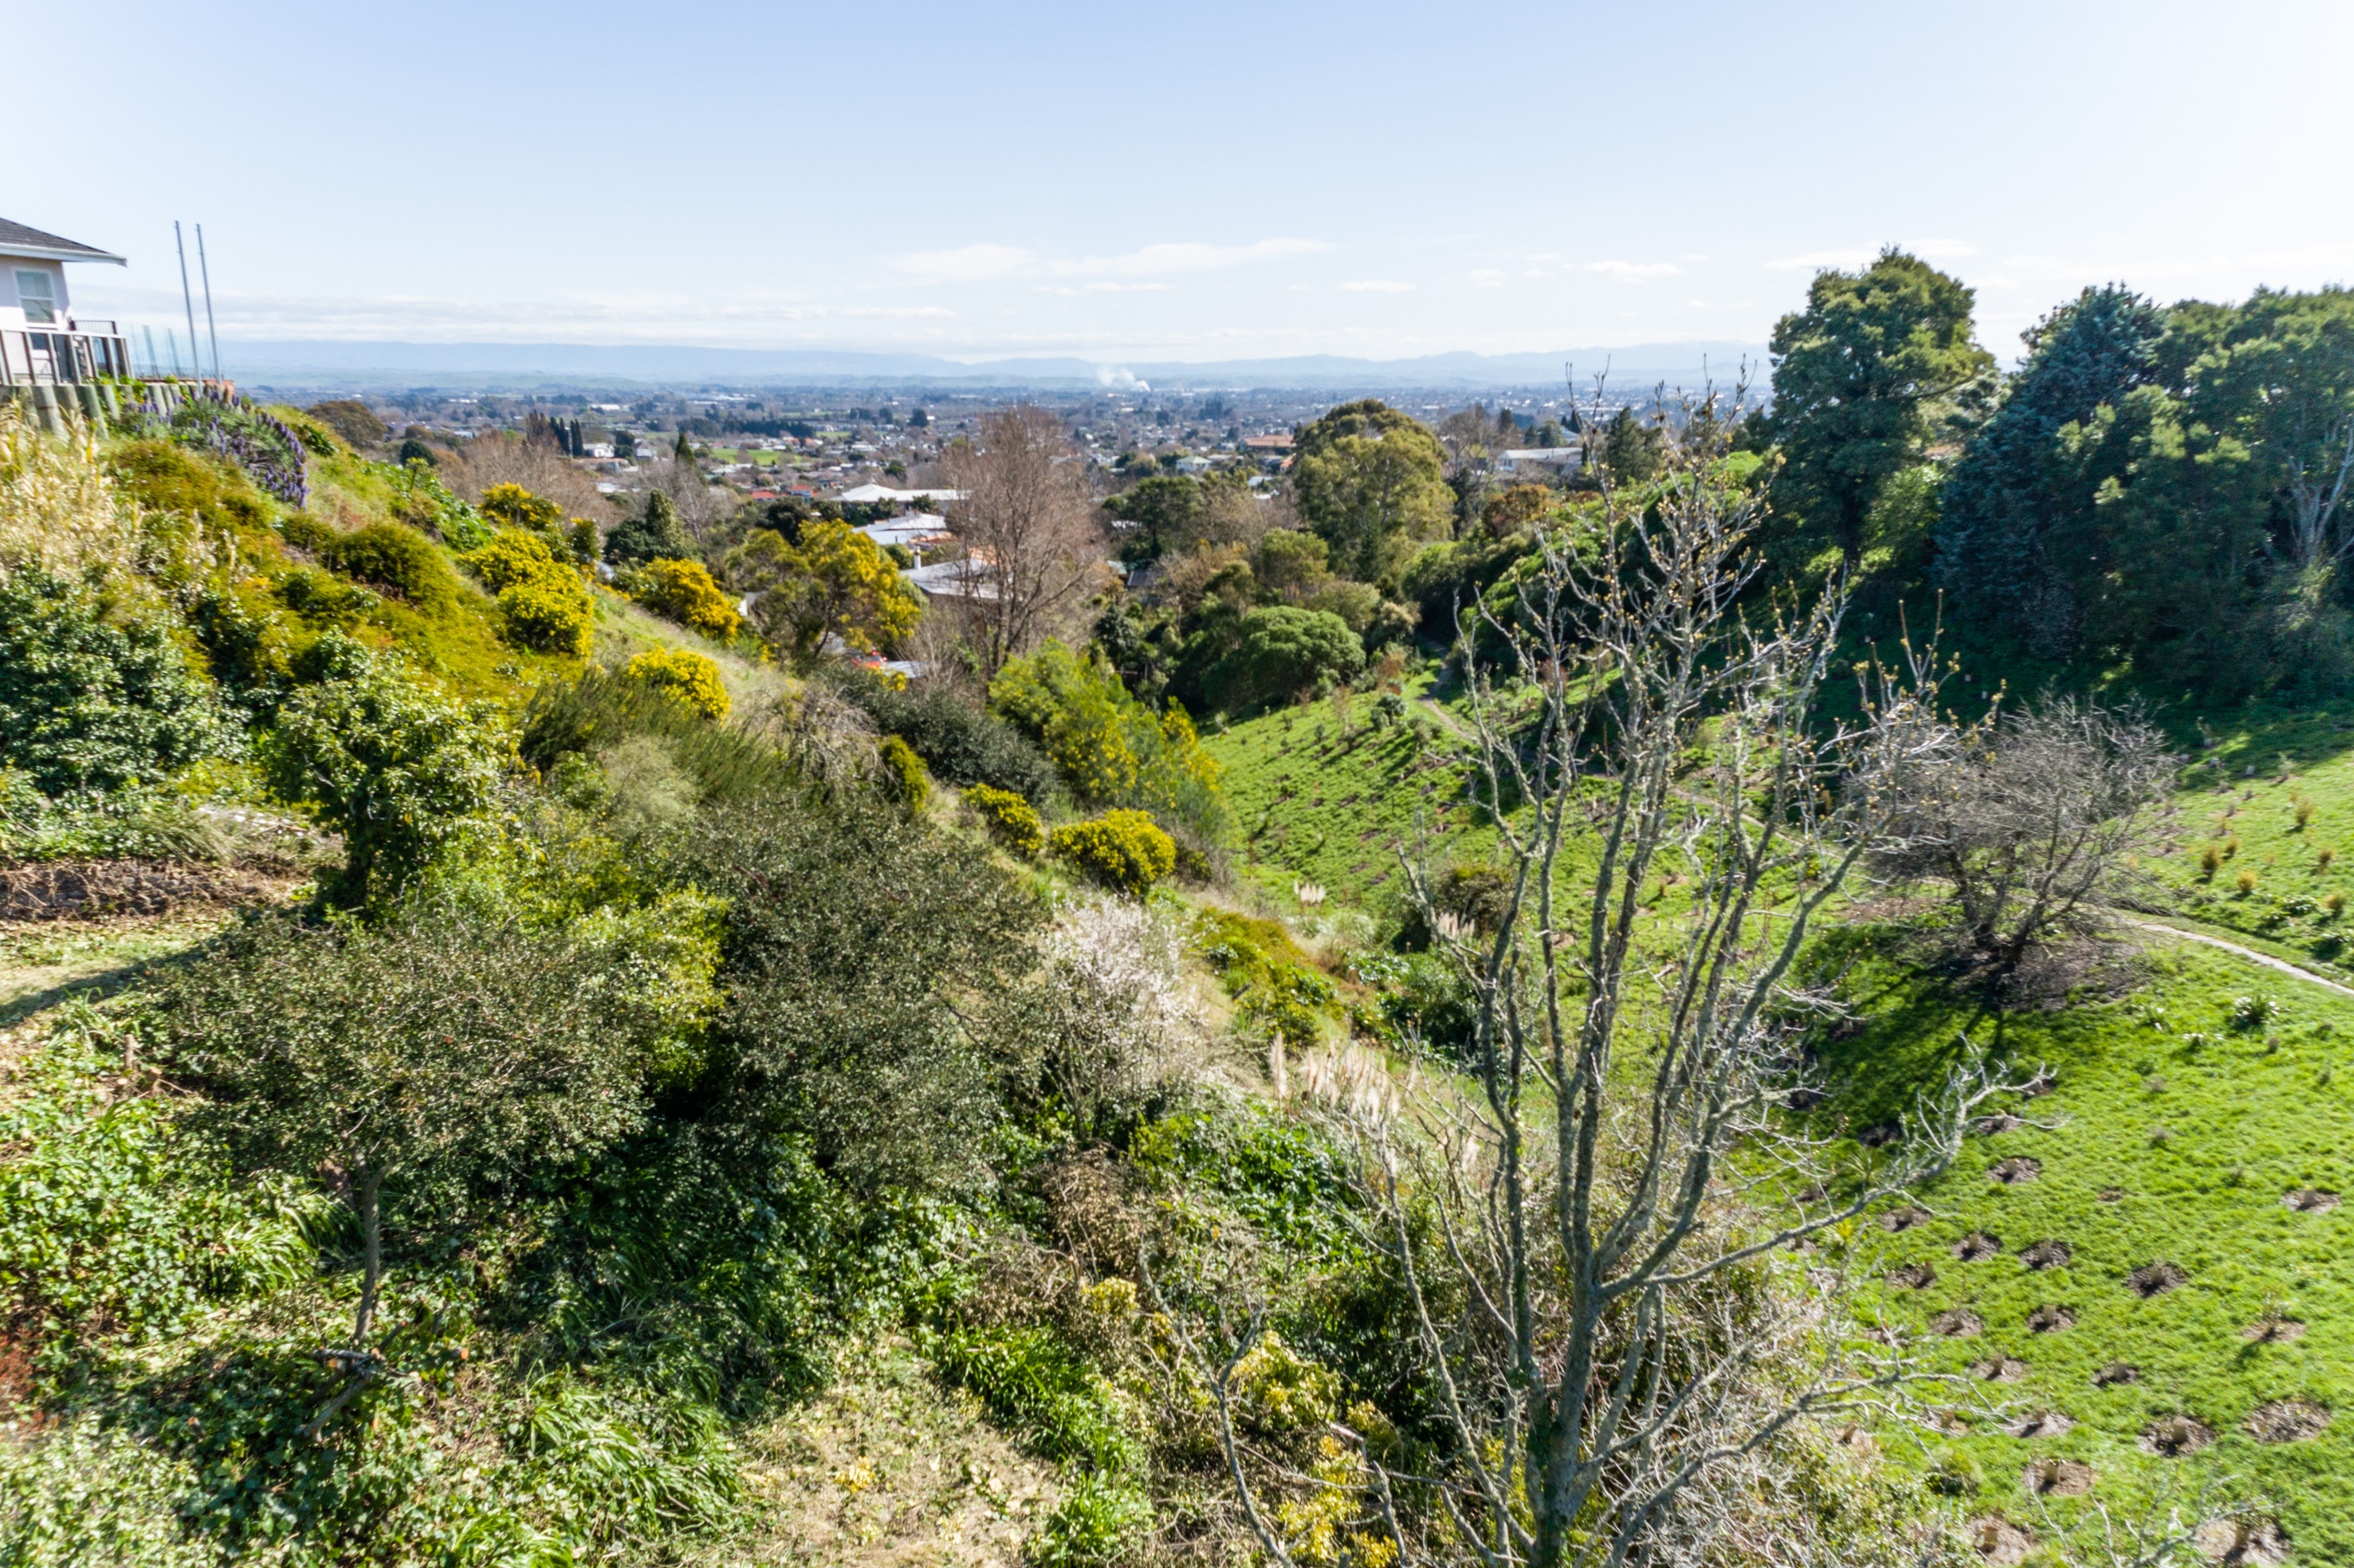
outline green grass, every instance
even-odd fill
[[[1834,1103],[1854,1128],[1894,1116],[1912,1088],[1952,1061],[1963,1034],[2020,1071],[2047,1065],[2058,1076],[2052,1094],[2001,1107],[2041,1124],[1969,1139],[1955,1169],[1917,1195],[1935,1218],[1903,1234],[1861,1233],[1872,1273],[1926,1262],[1937,1275],[1927,1287],[1881,1291],[1891,1321],[1921,1333],[1933,1363],[1956,1372],[1986,1357],[2015,1357],[2030,1369],[2020,1382],[1974,1385],[2020,1413],[2056,1410],[2080,1424],[2065,1436],[2022,1440],[2002,1433],[2003,1419],[1980,1414],[1968,1436],[1926,1442],[1972,1453],[1988,1479],[1981,1504],[2031,1520],[2020,1478],[2029,1460],[2046,1455],[2089,1461],[2100,1477],[2092,1495],[2113,1507],[2158,1491],[2171,1467],[2238,1477],[2243,1490],[2269,1497],[2303,1562],[2354,1562],[2354,1418],[2302,1443],[2260,1444],[2241,1428],[2251,1411],[2271,1400],[2306,1399],[2343,1414],[2354,1399],[2354,1277],[2343,1266],[2354,1209],[2296,1213],[2281,1202],[2293,1188],[2354,1192],[2354,1086],[2335,1071],[2354,1051],[2354,1001],[2221,953],[2164,943],[2145,960],[2147,983],[2122,999],[2077,999],[2056,1011],[1999,1014],[1978,1011],[1935,982],[1882,969],[1867,1028],[1827,1050],[1827,1065],[1853,1086]],[[2214,1445],[2192,1458],[2164,1459],[2141,1453],[2137,1439],[2154,1420],[2187,1413],[2215,1430]],[[2187,1272],[2188,1284],[2145,1300],[2126,1286],[2133,1271],[2163,1262]],[[2272,1310],[2305,1324],[2301,1339],[2260,1344],[2243,1335]],[[1935,1317],[1958,1308],[1985,1320],[1981,1336],[1949,1340],[1928,1331]],[[2282,1010],[2267,1027],[2234,1027],[2236,999],[2269,995]],[[2047,1239],[2069,1244],[2067,1266],[2031,1270],[2020,1255]],[[2002,1252],[1983,1261],[1958,1262],[1953,1248],[1973,1232],[1998,1237]],[[2014,1185],[1992,1179],[1990,1168],[2015,1156],[2041,1161],[2041,1176]],[[2137,1383],[2096,1388],[2094,1374],[2120,1360],[2139,1368]],[[2069,1310],[2073,1327],[2034,1333],[2029,1316],[2047,1305]],[[2083,1504],[2053,1499],[2061,1514]]]
[[[1235,826],[1237,870],[1248,882],[1288,900],[1296,880],[1323,885],[1334,901],[1376,909],[1389,905],[1400,891],[1398,852],[1416,845],[1426,831],[1433,861],[1481,862],[1492,853],[1496,834],[1468,794],[1471,746],[1419,699],[1411,704],[1407,723],[1378,730],[1372,726],[1373,698],[1358,695],[1346,726],[1329,704],[1272,709],[1204,737],[1205,747],[1225,771],[1223,783]],[[1418,698],[1425,687],[1410,681],[1408,695]]]

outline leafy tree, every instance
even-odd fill
[[[1129,491],[1106,498],[1104,508],[1113,517],[1137,524],[1138,546],[1123,552],[1128,558],[1139,561],[1154,560],[1168,553],[1187,550],[1203,537],[1207,508],[1204,487],[1191,475],[1147,477]]]
[[[752,615],[769,641],[805,659],[816,653],[829,632],[854,649],[869,652],[891,648],[913,631],[923,612],[923,602],[882,548],[844,523],[819,520],[803,524],[796,546],[776,532],[758,531],[730,555],[725,567],[730,582],[755,594]]]
[[[365,1271],[351,1344],[365,1350],[383,1271],[381,1217],[387,1192],[408,1198],[419,1215],[447,1212],[450,1193],[567,1163],[610,1145],[640,1122],[644,1079],[670,1040],[696,1022],[699,1004],[647,990],[644,954],[577,935],[582,927],[536,932],[460,903],[404,907],[378,929],[316,929],[274,916],[235,927],[203,961],[177,971],[162,991],[153,1025],[168,1056],[212,1095],[200,1117],[225,1133],[248,1165],[306,1175],[326,1171],[361,1224]]]
[[[304,655],[302,673],[313,680],[286,701],[260,750],[270,783],[281,797],[312,806],[323,823],[344,836],[346,858],[340,874],[322,880],[322,900],[339,908],[384,907],[468,819],[487,807],[497,783],[504,745],[487,712],[471,712],[416,681],[397,656],[376,652],[337,631],[328,631]]]
[[[429,467],[439,467],[440,456],[429,444],[411,434],[403,440],[396,454],[400,464],[420,463]]]
[[[1409,416],[1374,398],[1338,407],[1300,430],[1295,448],[1294,495],[1299,514],[1328,545],[1335,568],[1371,583],[1394,576],[1417,541],[1446,534],[1455,500],[1443,478],[1446,453],[1432,432]]]
[[[1363,642],[1339,616],[1325,611],[1272,605],[1250,610],[1243,617],[1239,644],[1213,673],[1211,682],[1231,705],[1287,700],[1327,683],[1352,679],[1364,666]]]
[[[2200,379],[2233,414],[2233,432],[2263,453],[2258,477],[2278,495],[2275,554],[2294,571],[2337,566],[2354,553],[2354,291],[2330,287],[2306,294],[2260,289],[2240,310],[2229,344],[2200,366]]]
[[[2154,376],[2166,322],[2162,312],[2140,296],[2115,285],[2087,289],[2022,334],[2030,352],[2026,366],[2006,387],[1999,406],[1954,468],[1945,488],[1937,536],[1936,576],[1967,609],[1992,618],[2034,611],[2044,627],[2073,628],[2076,610],[2052,602],[2054,593],[2073,594],[2074,571],[2064,570],[2054,557],[2082,560],[2093,523],[2095,491],[2063,482],[2064,468],[2054,461],[2063,427],[2081,424]]]
[[[1889,477],[1917,461],[1928,440],[1933,410],[1988,376],[1994,361],[1972,338],[1973,290],[1893,246],[1858,273],[1824,270],[1812,281],[1805,311],[1782,317],[1771,338],[1775,397],[1770,427],[1787,462],[1776,484],[1787,506],[1825,535],[1851,567],[1864,552],[1872,507]]]
[[[136,610],[100,583],[72,580],[34,565],[0,575],[0,767],[24,770],[40,793],[53,797],[116,789],[160,779],[183,765],[223,751],[232,742],[204,684],[193,674],[166,620]]]
[[[660,558],[680,558],[691,550],[673,498],[658,491],[650,493],[642,514],[623,521],[610,531],[605,543],[605,560],[617,567],[640,564]]]

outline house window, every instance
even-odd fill
[[[15,275],[17,297],[28,324],[50,324],[57,321],[52,279],[50,274],[44,270],[18,270]]]

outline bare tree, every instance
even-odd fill
[[[960,577],[971,649],[986,678],[1056,631],[1105,578],[1103,542],[1082,464],[1070,450],[1061,419],[1035,405],[1020,404],[981,418],[971,444],[951,449],[945,462],[962,498],[949,504],[948,521],[977,567]]]
[[[569,515],[604,523],[615,521],[615,510],[596,486],[594,477],[567,460],[552,444],[528,441],[510,432],[491,432],[477,437],[461,450],[451,468],[451,487],[469,501],[479,502],[486,491],[498,483],[514,483],[557,503]]]
[[[2133,857],[2158,848],[2165,825],[2149,809],[2167,796],[2179,760],[2138,713],[2111,713],[2090,702],[2049,694],[2022,712],[1994,715],[1961,735],[1954,747],[1909,768],[1899,781],[1905,829],[1878,858],[1882,870],[1903,880],[1940,879],[1950,890],[1959,927],[1973,949],[2003,975],[2014,971],[2033,947],[2056,936],[2097,929],[2113,902],[2135,877]]]
[[[1549,537],[1511,613],[1475,616],[1480,647],[1467,705],[1482,752],[1479,791],[1496,821],[1510,887],[1491,927],[1440,919],[1427,869],[1407,857],[1409,885],[1477,1005],[1469,1093],[1446,1081],[1329,1093],[1327,1117],[1360,1150],[1364,1240],[1387,1255],[1405,1294],[1441,1449],[1419,1477],[1394,1474],[1369,1446],[1370,1489],[1389,1519],[1394,1497],[1418,1491],[1445,1527],[1435,1541],[1394,1529],[1402,1562],[1464,1557],[1490,1566],[1688,1563],[1730,1525],[1734,1477],[1815,1416],[1889,1398],[1916,1370],[1903,1354],[1847,1330],[1831,1285],[1795,1286],[1776,1255],[1944,1169],[1956,1150],[1967,1115],[1997,1087],[1975,1060],[1924,1091],[1902,1139],[1825,1197],[1819,1149],[1783,1113],[1797,1085],[1792,1033],[1829,1001],[1799,991],[1793,972],[1816,917],[1902,822],[1893,780],[1951,748],[1927,655],[1895,673],[1866,671],[1861,718],[1840,725],[1819,718],[1842,601],[1746,616],[1748,502],[1722,482],[1712,453],[1674,453],[1665,491],[1648,510],[1606,489],[1606,533]],[[1275,1538],[1246,1491],[1243,1505],[1263,1544]],[[1220,1363],[1242,1344],[1230,1317]]]

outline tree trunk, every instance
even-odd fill
[[[372,1167],[362,1172],[354,1189],[364,1236],[364,1282],[353,1342],[355,1349],[364,1349],[374,1313],[381,1271],[381,1249],[379,1193],[383,1180],[382,1169]]]

